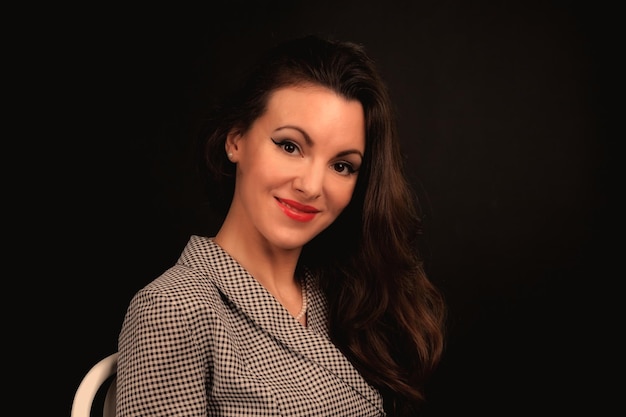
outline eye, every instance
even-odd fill
[[[301,153],[299,147],[293,142],[289,140],[286,140],[278,141],[272,138],[270,138],[274,144],[283,149],[286,153],[293,154],[297,154]]]
[[[337,162],[332,165],[333,169],[339,174],[344,176],[348,176],[356,173],[357,171],[352,165],[352,164],[345,162]]]

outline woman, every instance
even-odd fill
[[[209,123],[203,151],[210,194],[225,213],[222,225],[214,237],[191,236],[177,264],[137,293],[129,305],[119,338],[117,416],[196,415],[390,416],[415,415],[424,399],[424,386],[442,354],[445,310],[441,295],[427,278],[415,249],[419,221],[412,192],[405,177],[388,93],[371,60],[359,45],[309,36],[279,45],[266,55],[239,91]]]

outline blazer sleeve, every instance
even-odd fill
[[[194,332],[190,330],[189,315],[165,292],[161,292],[154,288],[147,288],[137,293],[130,302],[120,333],[118,346],[119,354],[117,384],[116,413],[117,417],[136,416],[158,416],[170,415],[207,416],[207,402],[206,387],[210,382],[207,362],[210,358],[202,354],[202,350],[194,338]]]

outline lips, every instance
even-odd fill
[[[290,218],[297,221],[302,222],[307,222],[311,221],[320,210],[319,210],[314,207],[302,204],[292,200],[289,200],[276,198],[277,203],[280,209]]]

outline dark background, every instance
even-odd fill
[[[613,255],[609,241],[611,224],[608,95],[614,12],[601,6],[561,1],[461,2],[288,1],[234,2],[218,7],[104,8],[60,10],[37,36],[38,50],[32,72],[43,86],[28,98],[37,105],[30,116],[31,123],[42,123],[34,153],[43,159],[35,187],[24,190],[34,201],[29,210],[35,229],[26,234],[26,268],[38,274],[44,312],[37,323],[47,336],[38,348],[53,346],[60,352],[53,364],[63,374],[58,408],[69,412],[74,391],[91,365],[116,350],[117,337],[128,302],[134,293],[176,261],[190,234],[212,234],[216,226],[206,209],[189,153],[201,115],[226,90],[261,50],[281,40],[306,33],[319,33],[364,44],[387,80],[397,108],[399,127],[412,182],[418,191],[424,211],[426,260],[430,277],[444,291],[450,307],[449,341],[444,359],[429,388],[429,403],[424,416],[447,416],[465,412],[486,416],[555,415],[587,411],[595,415],[613,398],[605,377],[612,367],[608,309]]]

